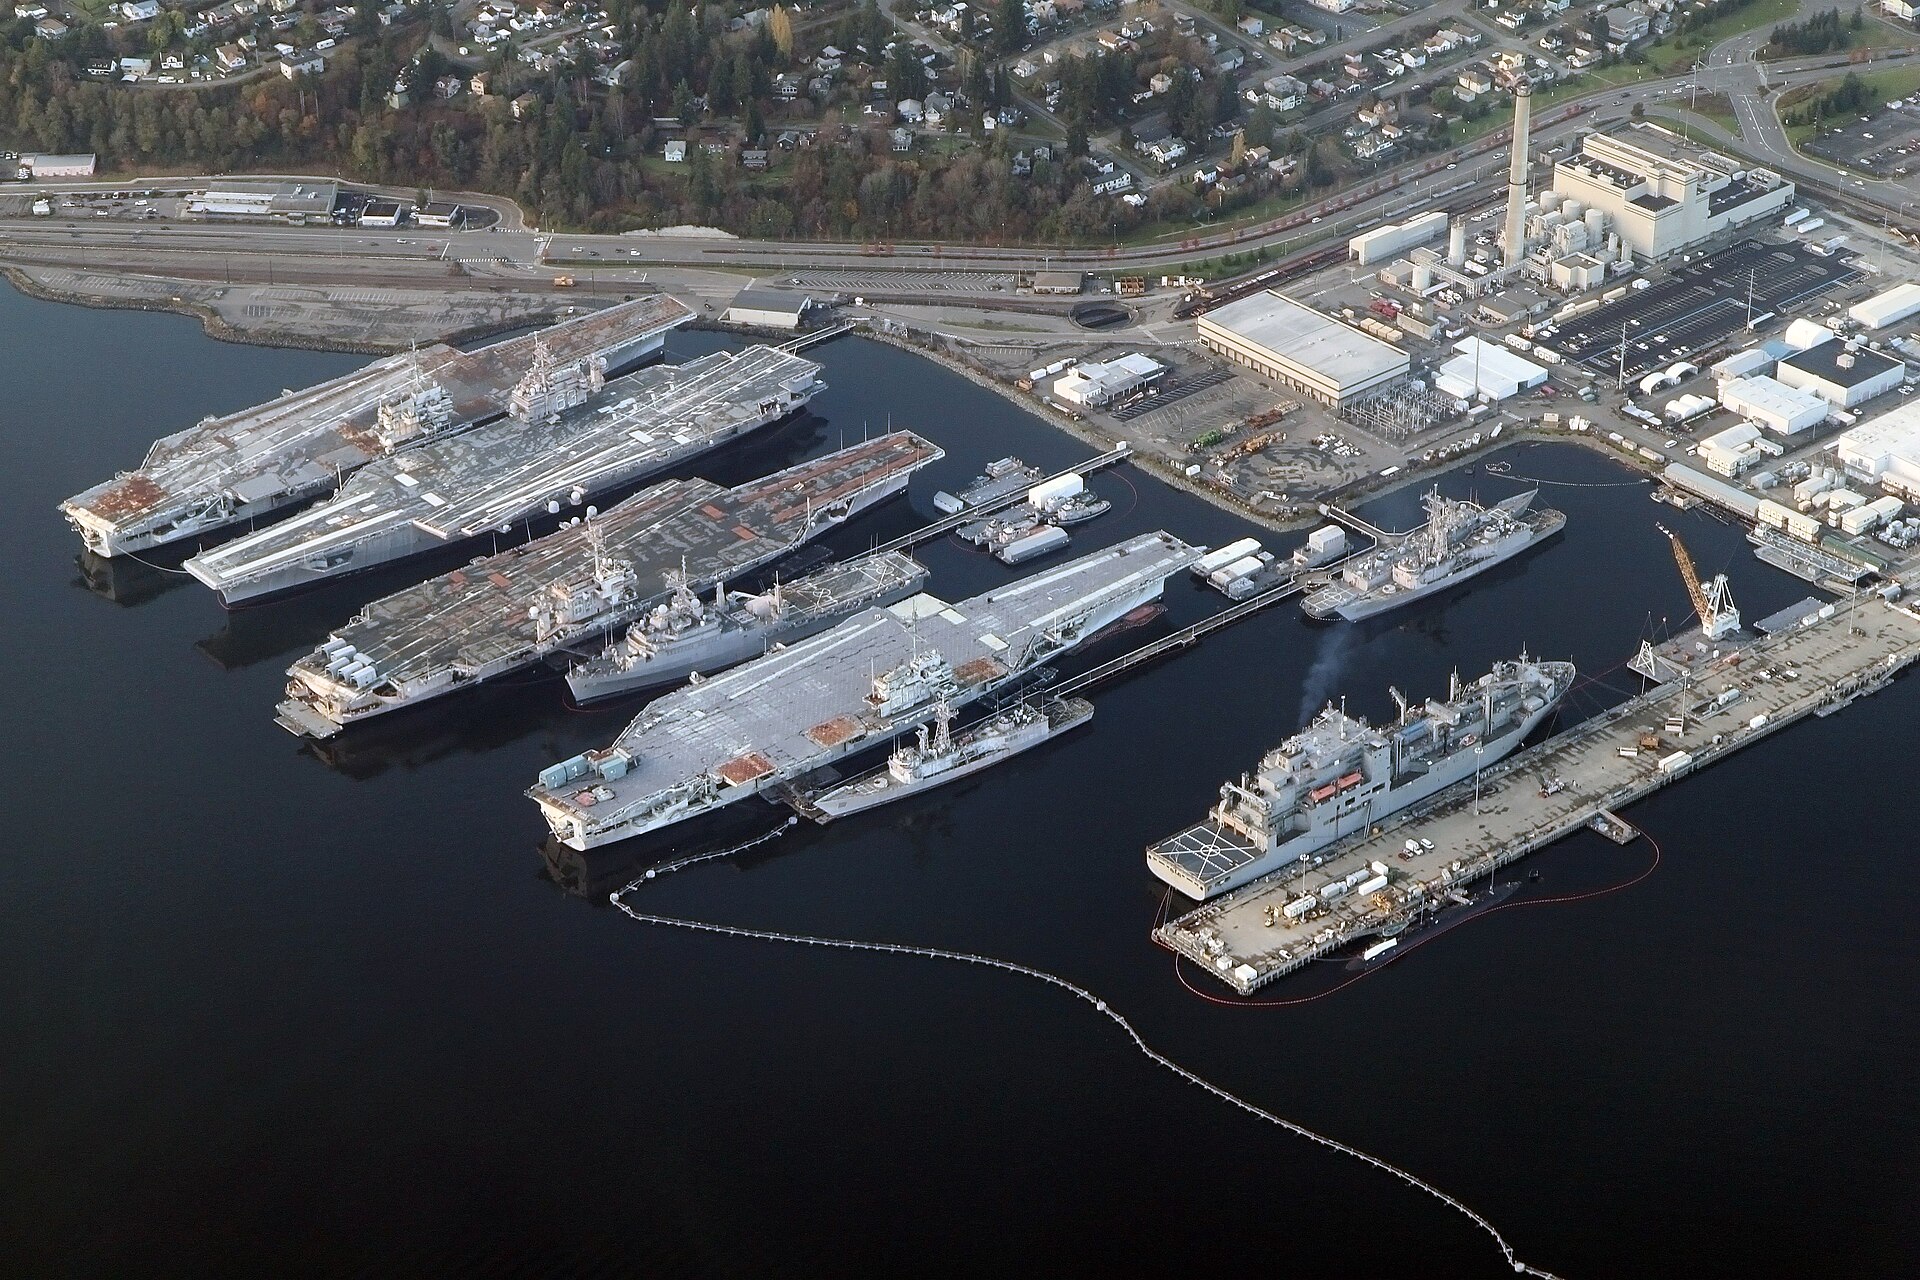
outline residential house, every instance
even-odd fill
[[[1238,45],[1230,45],[1214,54],[1214,65],[1219,72],[1228,73],[1241,69],[1245,63],[1245,53]]]
[[[1266,28],[1264,20],[1257,16],[1250,15],[1241,18],[1236,24],[1236,28],[1243,34],[1251,38],[1257,39],[1263,36]]]
[[[769,162],[769,152],[762,148],[748,148],[741,151],[741,163],[744,169],[760,171],[767,169]]]
[[[1169,92],[1173,86],[1173,76],[1161,71],[1150,78],[1149,87],[1153,94],[1163,94]]]
[[[25,3],[18,3],[13,6],[13,15],[16,20],[24,20],[37,21],[49,16],[49,9],[37,0],[29,0]]]
[[[687,156],[687,143],[683,140],[672,140],[664,143],[663,154],[664,162],[671,164],[685,163]]]
[[[484,97],[488,95],[494,74],[483,70],[473,75],[469,81],[469,90],[475,97]]]
[[[280,66],[281,74],[290,80],[302,75],[317,75],[325,71],[325,56],[313,50],[297,50],[290,54],[284,54]],[[402,88],[401,84],[397,83],[396,89]]]
[[[237,72],[248,64],[247,53],[236,43],[231,42],[220,46],[215,50],[215,61],[220,70],[227,73]]]
[[[511,116],[516,119],[524,118],[539,107],[541,101],[538,95],[532,92],[526,92],[512,99],[510,106]]]
[[[128,23],[147,21],[157,17],[160,11],[158,0],[122,0],[118,7],[123,20]]]
[[[1605,12],[1605,22],[1610,45],[1629,45],[1648,36],[1652,29],[1652,11],[1640,0],[1630,0],[1624,4],[1618,5]]]
[[[890,132],[890,142],[891,150],[896,153],[905,153],[911,151],[913,144],[913,134],[911,130],[905,127],[895,127]]]
[[[34,36],[42,40],[57,40],[66,36],[69,31],[68,25],[59,19],[51,17],[43,17],[34,22]]]

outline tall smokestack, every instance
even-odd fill
[[[1530,123],[1530,82],[1523,76],[1515,85],[1515,103],[1512,136],[1512,150],[1508,184],[1508,203],[1503,245],[1505,263],[1509,268],[1518,265],[1525,254],[1525,210],[1528,176],[1528,150]]]
[[[1466,241],[1467,225],[1464,216],[1456,214],[1452,219],[1447,257],[1448,264],[1456,269],[1463,267],[1466,260]]]

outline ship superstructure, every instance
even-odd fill
[[[280,704],[278,721],[293,733],[325,738],[353,722],[419,703],[537,662],[556,652],[596,644],[608,632],[639,617],[673,590],[667,576],[678,571],[695,592],[754,570],[906,488],[912,473],[942,456],[941,449],[912,432],[893,432],[728,490],[704,480],[673,480],[651,486],[592,518],[377,600],[289,669],[288,699]]]
[[[775,644],[794,644],[863,610],[896,602],[922,589],[928,571],[905,552],[895,551],[863,556],[827,567],[756,594],[715,588],[711,602],[694,591],[684,572],[671,574],[669,597],[652,607],[600,654],[572,668],[567,681],[576,699],[585,701],[674,683],[696,673],[707,675],[765,653]]]
[[[530,792],[558,840],[582,850],[660,829],[752,796],[855,752],[883,744],[929,720],[942,702],[955,711],[1028,675],[1135,607],[1160,595],[1166,579],[1196,560],[1201,551],[1162,532],[1143,535],[952,605],[926,594],[860,614],[830,630],[654,700],[609,746],[548,767]]]
[[[1436,488],[1422,499],[1430,518],[1425,525],[1397,540],[1350,559],[1333,582],[1308,593],[1301,604],[1308,615],[1325,621],[1336,617],[1356,622],[1453,586],[1521,552],[1564,528],[1565,515],[1552,509],[1529,510],[1538,490],[1529,490],[1486,508],[1474,502],[1442,497]]]
[[[1463,687],[1456,676],[1447,699],[1414,707],[1394,691],[1401,713],[1392,725],[1379,729],[1330,705],[1306,728],[1266,754],[1256,771],[1226,784],[1205,821],[1147,848],[1147,864],[1152,873],[1191,898],[1202,901],[1302,859],[1500,761],[1515,749],[1568,692],[1576,675],[1571,663],[1532,661],[1521,655]]]
[[[798,411],[821,389],[819,365],[773,347],[756,347],[738,354],[719,352],[676,366],[658,366],[605,382],[598,361],[561,365],[538,343],[532,367],[511,394],[508,416],[375,460],[352,475],[334,497],[258,532],[199,553],[184,566],[229,603],[291,589],[506,528],[662,471]]]
[[[60,508],[94,554],[115,556],[202,535],[263,518],[339,487],[347,476],[378,457],[502,416],[541,348],[558,368],[592,365],[619,374],[662,348],[668,331],[694,318],[690,310],[668,296],[640,298],[563,321],[542,331],[465,352],[441,343],[375,361],[361,369],[237,413],[211,418],[153,443],[140,467],[67,499]]]

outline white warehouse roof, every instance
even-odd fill
[[[1290,365],[1313,375],[1314,382],[1344,395],[1405,374],[1409,364],[1407,354],[1396,347],[1269,289],[1205,312],[1199,319],[1203,339],[1212,329],[1258,351],[1276,365]]]
[[[1436,374],[1435,385],[1441,391],[1460,399],[1472,399],[1482,395],[1501,401],[1547,381],[1548,369],[1522,357],[1503,345],[1484,342],[1475,335],[1455,344],[1455,350],[1460,353],[1442,365]]]
[[[1730,380],[1720,386],[1720,401],[1728,409],[1752,418],[1782,433],[1794,433],[1816,424],[1827,416],[1829,404],[1813,392],[1789,387],[1771,377],[1756,376]]]
[[[1869,329],[1877,329],[1920,312],[1920,283],[1905,282],[1852,306],[1848,313],[1851,319]]]
[[[1920,486],[1920,404],[1909,402],[1846,431],[1836,438],[1834,448],[1842,467],[1854,474],[1875,479],[1893,478],[1909,488]]]

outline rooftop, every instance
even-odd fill
[[[1903,363],[1863,347],[1852,347],[1843,339],[1833,337],[1783,359],[1781,364],[1843,387],[1857,386],[1882,376]]]
[[[1404,351],[1269,289],[1204,313],[1202,323],[1228,331],[1238,338],[1346,387],[1407,367],[1408,360]]]

